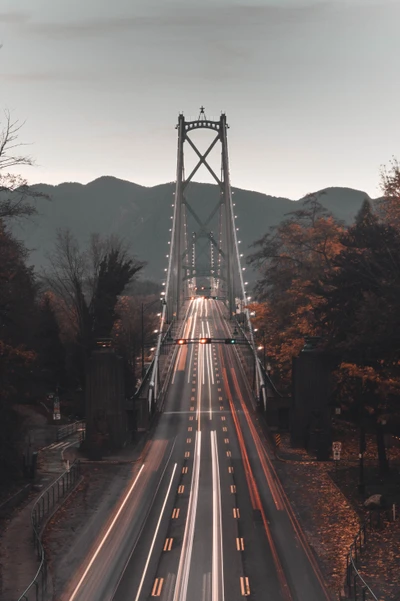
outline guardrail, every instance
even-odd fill
[[[38,570],[33,580],[17,601],[46,601],[48,580],[47,567],[45,554],[41,539],[43,527],[45,523],[55,507],[66,494],[75,487],[80,475],[80,463],[77,459],[62,475],[42,493],[32,508],[31,516],[31,520],[33,532],[33,542],[40,562]]]
[[[84,432],[85,430],[85,421],[81,420],[82,421],[77,421],[67,425],[59,427],[56,434],[56,440],[59,441],[63,439],[80,430]]]
[[[364,520],[359,529],[349,550],[347,558],[346,575],[346,588],[347,598],[356,601],[360,599],[363,601],[370,600],[379,601],[378,597],[377,597],[361,575],[357,568],[357,562],[368,539],[367,534],[368,528],[371,532],[373,528],[372,523],[372,513],[370,512],[369,516]],[[379,523],[382,518],[379,513]]]

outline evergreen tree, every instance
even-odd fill
[[[38,367],[40,371],[40,376],[43,385],[50,390],[54,390],[58,386],[63,386],[65,382],[65,349],[60,338],[60,329],[52,304],[50,294],[45,294],[39,307],[38,312],[38,323],[36,347],[38,352]]]

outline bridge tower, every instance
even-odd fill
[[[225,114],[221,114],[219,121],[208,120],[202,106],[198,119],[193,121],[186,121],[183,114],[179,114],[177,127],[178,133],[177,168],[173,222],[168,271],[165,292],[165,301],[168,307],[168,315],[178,318],[184,300],[194,292],[191,283],[195,282],[197,293],[209,293],[225,300],[231,317],[235,314],[237,301],[245,304],[245,293],[240,262],[230,181],[227,133],[228,127]],[[192,184],[194,176],[202,165],[206,168],[216,183],[218,193],[213,202],[200,198],[198,192]],[[192,139],[192,132],[202,129],[211,131],[213,137],[206,151],[202,153]],[[185,177],[185,147],[197,156],[198,162],[187,177]],[[220,165],[218,169],[210,164],[209,154],[218,144],[221,149]],[[220,169],[220,176],[216,175]]]

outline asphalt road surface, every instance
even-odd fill
[[[234,347],[222,344],[187,344],[178,349],[162,415],[144,454],[143,462],[132,476],[132,483],[114,515],[104,527],[91,554],[71,583],[71,587],[64,599],[70,601],[141,601],[158,598],[162,601],[240,601],[244,597],[256,601],[325,601],[330,599],[315,560],[300,531],[274,470],[251,407],[250,396]],[[231,336],[222,302],[197,298],[190,303],[184,338]]]

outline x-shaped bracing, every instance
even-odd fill
[[[217,176],[206,160],[207,157],[216,144],[220,140],[220,136],[218,132],[218,134],[207,150],[203,156],[195,145],[190,139],[188,135],[185,136],[185,140],[187,140],[190,145],[199,158],[199,161],[187,179],[183,183],[183,191],[203,163],[204,164],[218,184],[222,190],[223,188],[223,184],[221,180]]]

